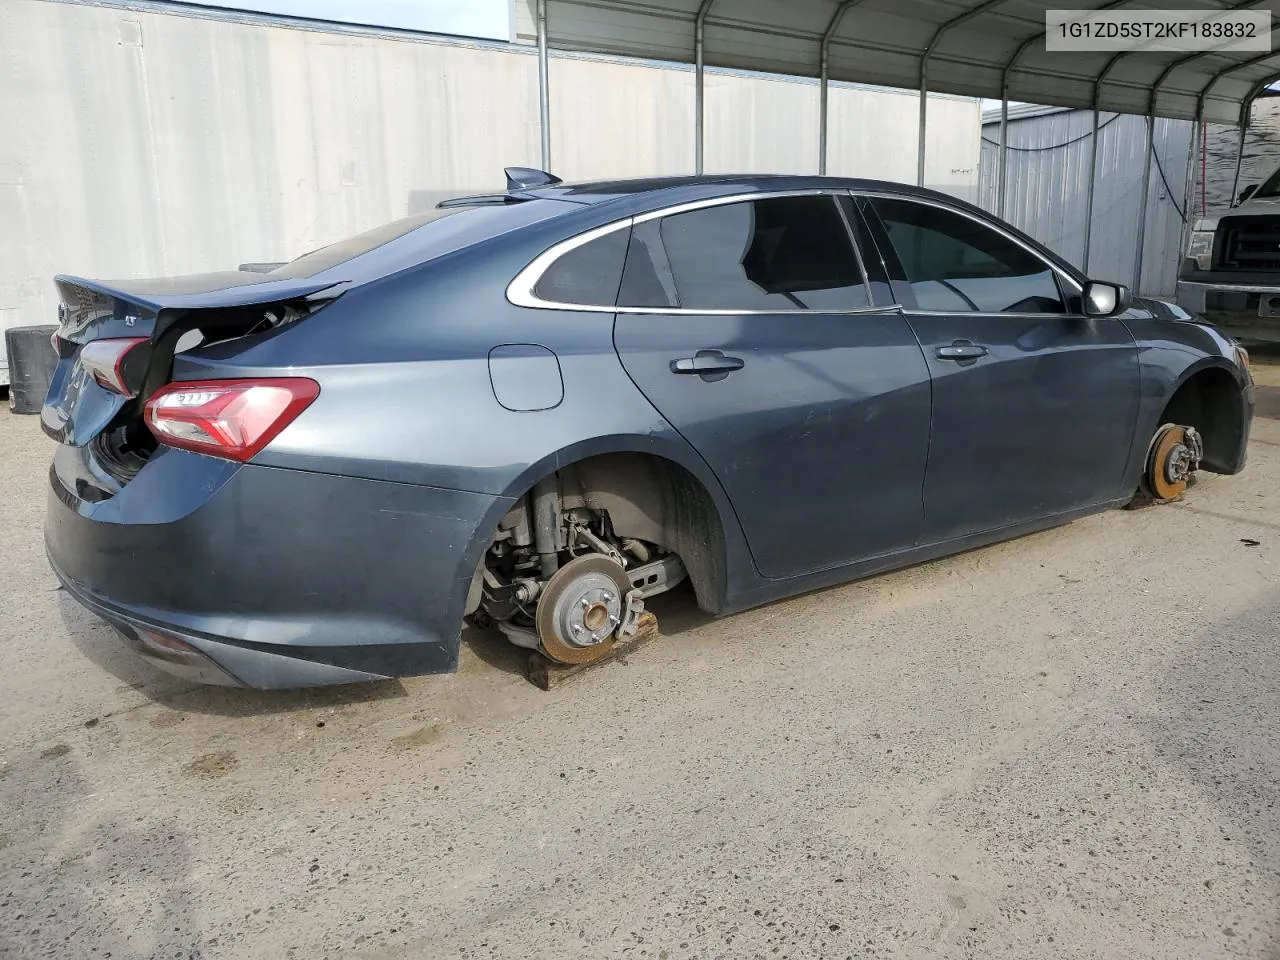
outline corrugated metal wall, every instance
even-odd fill
[[[1087,197],[1091,155],[1092,113],[1088,111],[1057,111],[1010,118],[1005,218],[1074,264],[1084,269]],[[1094,210],[1088,268],[1092,276],[1134,285],[1146,134],[1145,117],[1104,113],[1100,118]],[[1183,220],[1186,203],[1188,164],[1194,125],[1187,121],[1156,119],[1154,147],[1159,163],[1151,166],[1140,293],[1172,297],[1183,241]],[[983,124],[980,179],[980,205],[993,212],[997,211],[999,122],[991,121]]]
[[[443,194],[501,188],[504,165],[539,166],[537,61],[528,45],[482,44],[263,23],[248,15],[177,13],[42,0],[3,0],[0,11],[0,243],[0,326],[47,322],[55,316],[54,272],[113,278],[194,272],[292,256],[421,208]],[[692,69],[567,55],[551,60],[552,168],[566,180],[692,172],[694,158]],[[710,71],[707,78],[707,170],[813,172],[817,170],[818,88],[815,82]],[[915,93],[832,85],[830,172],[915,181]],[[977,187],[979,105],[974,99],[930,98],[929,184],[972,199]],[[517,25],[525,32],[527,3],[517,3]]]

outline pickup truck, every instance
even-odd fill
[[[1176,287],[1176,301],[1184,310],[1198,314],[1240,341],[1280,342],[1280,169],[1259,185],[1246,186],[1228,212],[1195,221]]]

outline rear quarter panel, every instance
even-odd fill
[[[495,504],[458,560],[458,578],[467,580],[505,509],[541,477],[568,463],[596,454],[627,451],[653,454],[677,462],[699,479],[717,504],[726,536],[728,593],[753,584],[755,577],[733,509],[707,466],[630,381],[615,352],[611,314],[515,307],[504,295],[509,279],[559,236],[505,239],[489,245],[482,256],[466,251],[351,291],[306,320],[248,344],[234,342],[182,355],[175,362],[175,379],[304,374],[321,383],[320,397],[254,460],[257,464],[492,495]],[[490,353],[503,345],[526,345],[551,351],[559,367],[563,393],[552,407],[515,411],[502,404],[491,380]]]

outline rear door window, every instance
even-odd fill
[[[832,195],[800,195],[720,204],[641,223],[634,232],[619,301],[620,306],[740,311],[805,311],[826,312],[865,308],[871,304],[866,283],[842,215]]]
[[[930,205],[900,199],[872,198],[870,202],[885,228],[920,309],[944,312],[1019,313],[1065,313],[1066,309],[1054,272],[1049,264],[1003,234],[961,214]]]

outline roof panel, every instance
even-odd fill
[[[1059,0],[845,0],[847,10],[830,47],[830,75],[833,79],[915,88],[926,49],[942,29],[927,66],[930,91],[999,99],[1007,69],[1010,99],[1087,109],[1095,105],[1095,84],[1100,75],[1096,104],[1103,111],[1146,112],[1152,99],[1150,85],[1185,54],[1134,52],[1113,62],[1113,54],[1051,54],[1044,50],[1044,12],[1062,6]],[[705,22],[704,54],[707,65],[809,76],[819,74],[821,38],[841,4],[840,0],[709,0]],[[701,0],[548,0],[548,41],[552,47],[684,62],[694,60],[694,25]],[[1165,76],[1153,101],[1158,115],[1193,118],[1202,100],[1207,119],[1237,123],[1242,101],[1252,95],[1259,81],[1280,73],[1280,55],[1218,51],[1176,67]],[[1092,8],[1204,10],[1247,5],[1240,0],[1086,0]],[[1276,10],[1280,0],[1247,2],[1249,9]]]

